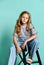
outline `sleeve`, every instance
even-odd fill
[[[33,24],[30,24],[30,27],[32,34],[38,33],[37,32],[34,27]]]
[[[14,33],[13,35],[13,39],[14,37],[18,38],[18,37],[17,33]]]

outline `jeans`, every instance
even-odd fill
[[[15,63],[16,58],[17,56],[16,49],[14,44],[13,43],[10,49],[10,54],[8,62],[8,65],[14,65]],[[32,56],[33,58],[33,56],[36,51],[38,47],[38,43],[39,43],[37,39],[38,38],[36,38],[31,41],[26,43],[28,44],[26,45],[27,47],[30,46],[31,48],[30,52],[30,56]],[[21,43],[19,42],[20,47],[21,45]]]

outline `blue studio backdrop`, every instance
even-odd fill
[[[40,41],[39,46],[39,51],[42,62],[42,65],[44,65],[44,28],[43,30],[44,26],[44,0],[0,0],[0,65],[7,65],[9,57],[10,48],[13,42],[12,37],[13,39],[13,33],[15,24],[18,17],[21,12],[26,10],[27,11],[31,13],[32,22],[36,29],[38,33],[39,43]],[[16,65],[18,64],[18,62],[20,59],[18,55],[17,61]],[[35,57],[37,56],[35,56],[34,59],[37,59]],[[18,61],[18,57],[19,59]],[[23,65],[23,64],[22,63],[22,65]]]

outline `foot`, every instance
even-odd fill
[[[30,58],[25,61],[28,63],[32,63],[32,58],[31,60]]]

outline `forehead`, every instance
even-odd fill
[[[29,14],[25,13],[21,16],[28,17],[29,17]]]

